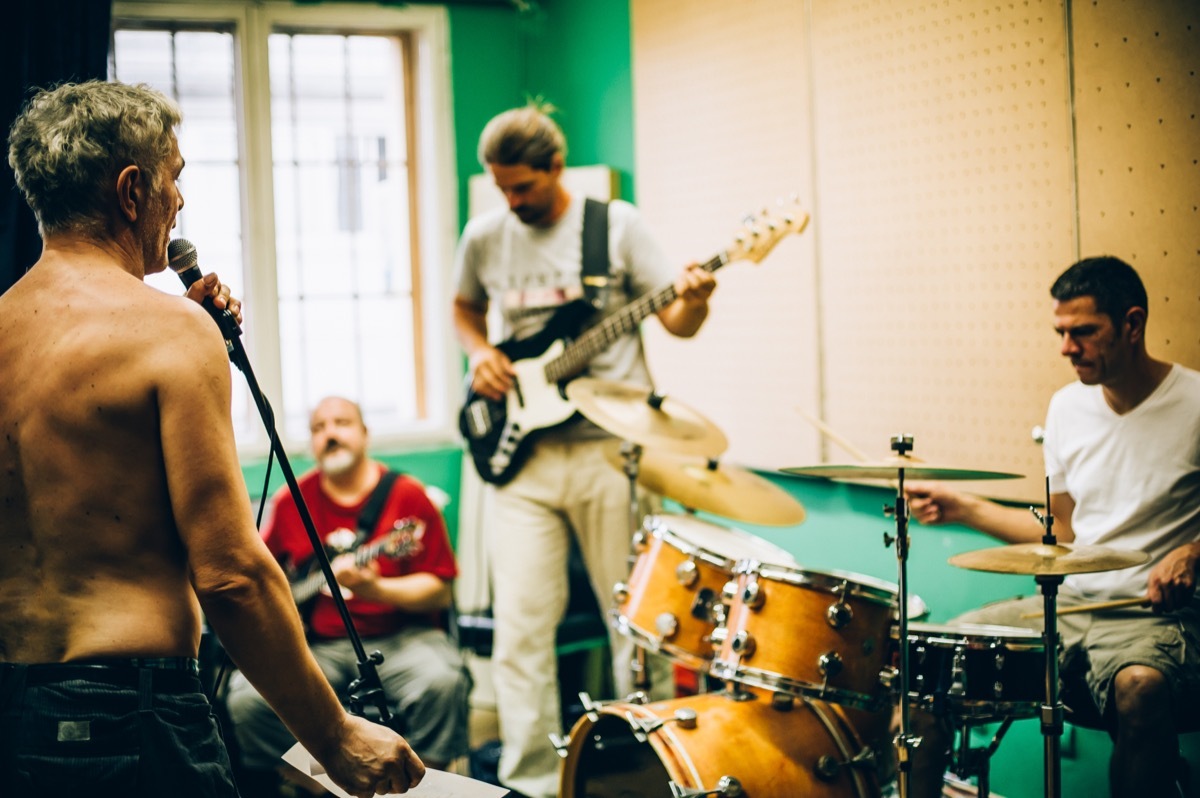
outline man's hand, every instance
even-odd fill
[[[678,298],[690,305],[706,305],[716,286],[715,278],[711,273],[703,269],[697,264],[688,264],[676,280],[674,286]]]
[[[1151,571],[1148,577],[1148,588],[1147,595],[1155,612],[1170,612],[1181,608],[1189,601],[1195,590],[1197,565],[1200,560],[1200,543],[1192,543],[1177,547],[1167,554]]]
[[[221,282],[215,273],[209,273],[189,287],[186,294],[188,298],[200,304],[206,297],[211,298],[214,306],[219,310],[228,309],[240,326],[242,322],[242,302],[232,296],[230,288]]]
[[[338,556],[330,563],[335,577],[340,585],[357,594],[362,595],[370,590],[379,577],[377,563],[371,563],[364,567],[360,567],[355,564],[355,556],[352,552]]]
[[[425,766],[403,738],[387,727],[347,714],[335,750],[319,757],[314,753],[334,782],[356,798],[370,798],[376,794],[403,793],[420,783],[425,773]]]
[[[493,347],[487,346],[478,348],[471,356],[469,365],[472,373],[472,390],[481,395],[495,401],[501,399],[512,386],[515,373],[510,359],[503,352]]]
[[[905,485],[905,495],[908,500],[911,514],[922,524],[932,525],[961,522],[965,514],[966,497],[935,482],[912,482]]]

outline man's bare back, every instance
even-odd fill
[[[158,426],[157,390],[163,361],[188,362],[187,343],[171,333],[188,313],[187,300],[162,294],[93,252],[76,259],[52,255],[0,299],[0,424],[0,506],[0,661],[51,662],[101,656],[195,656],[199,637],[199,613],[188,579],[186,560],[172,514]]]

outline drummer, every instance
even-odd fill
[[[1146,565],[1120,570],[1066,576],[1058,607],[1144,595],[1152,608],[1064,615],[1060,620],[1064,696],[1069,702],[1073,683],[1085,700],[1089,693],[1115,742],[1109,771],[1112,795],[1174,795],[1178,763],[1176,727],[1189,708],[1200,706],[1200,600],[1193,594],[1200,553],[1200,373],[1150,356],[1146,349],[1147,294],[1135,270],[1114,256],[1083,259],[1066,270],[1052,286],[1054,325],[1079,380],[1060,389],[1049,402],[1044,452],[1054,533],[1058,541],[1144,551],[1152,555]],[[1011,543],[1039,543],[1045,531],[1031,512],[955,492],[935,483],[911,483],[906,490],[913,516],[923,524],[961,523]],[[917,711],[913,729],[925,739],[914,751],[911,782],[914,796],[940,795],[941,775],[947,761],[945,729]],[[1041,597],[1004,601],[963,616],[960,621],[1041,628],[1042,618],[1021,619],[1043,607]]]

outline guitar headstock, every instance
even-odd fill
[[[425,524],[421,519],[414,517],[406,517],[395,522],[393,530],[389,533],[380,550],[381,556],[386,556],[390,558],[398,558],[412,554],[419,549],[425,530]]]
[[[780,202],[776,209],[765,209],[759,213],[749,216],[735,236],[732,244],[726,251],[727,261],[746,260],[757,263],[763,259],[781,239],[790,234],[803,232],[809,223],[810,215],[794,200],[788,203]]]

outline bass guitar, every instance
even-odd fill
[[[586,300],[578,299],[558,307],[540,333],[520,340],[510,339],[496,346],[514,363],[513,387],[499,400],[488,399],[470,389],[470,376],[465,401],[459,415],[459,428],[466,441],[475,466],[483,481],[501,486],[511,480],[523,465],[534,433],[566,422],[577,412],[565,393],[565,384],[583,372],[590,361],[620,337],[634,331],[646,317],[661,310],[676,299],[674,284],[644,295],[594,323],[595,310]],[[793,204],[773,213],[768,210],[745,221],[730,246],[699,267],[711,273],[731,262],[743,260],[758,263],[788,234],[803,232],[809,221],[809,214]]]
[[[407,517],[396,522],[392,531],[374,543],[362,546],[354,550],[355,565],[360,568],[365,567],[376,560],[384,557],[396,559],[414,554],[419,550],[425,529],[424,522],[417,518]],[[291,591],[297,606],[301,606],[316,596],[318,592],[328,592],[328,585],[324,573],[319,567],[315,567],[316,557],[309,561],[309,567],[305,573],[291,580]],[[343,596],[348,592],[343,588]]]

